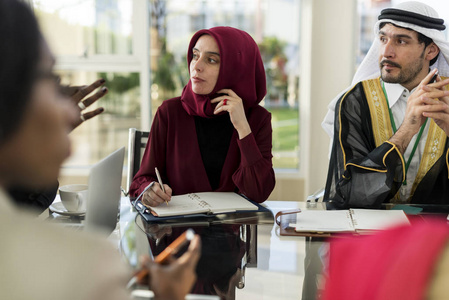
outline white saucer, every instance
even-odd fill
[[[71,216],[81,216],[85,214],[87,212],[83,211],[79,211],[77,212],[71,211],[67,211],[66,209],[61,202],[58,202],[51,204],[49,208],[51,211],[62,215]]]

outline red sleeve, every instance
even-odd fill
[[[241,153],[241,159],[239,167],[233,175],[232,178],[239,191],[253,201],[260,203],[266,200],[272,191],[275,185],[275,176],[272,164],[272,138],[271,115],[268,113],[262,121],[259,130],[250,134],[237,142]]]

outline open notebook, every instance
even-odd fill
[[[362,209],[350,209],[348,210],[306,210],[297,214],[296,223],[291,223],[290,227],[294,227],[296,232],[320,232],[324,233],[341,232],[358,232],[379,230],[383,230],[396,225],[403,224],[410,224],[409,220],[402,210],[384,210]]]
[[[258,206],[257,206],[236,193],[230,192],[202,192],[200,193],[191,193],[182,195],[172,196],[171,200],[168,204],[164,204],[154,207],[150,207],[151,213],[156,216],[161,217],[196,214],[214,214],[253,210],[258,210]]]

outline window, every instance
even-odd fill
[[[73,156],[65,163],[64,172],[70,172],[91,165],[114,150],[127,144],[128,128],[134,127],[149,131],[152,117],[160,104],[166,99],[180,95],[183,87],[188,82],[188,69],[186,63],[187,46],[192,35],[199,29],[223,25],[237,27],[251,34],[260,47],[266,69],[268,93],[262,104],[272,113],[274,167],[278,169],[299,169],[299,119],[299,29],[300,0],[87,0],[33,0],[33,6],[45,36],[58,61],[56,68],[61,75],[64,83],[75,85],[88,84],[100,77],[106,78],[109,93],[97,103],[107,109],[103,114],[74,130],[72,134],[73,144]]]
[[[188,79],[188,68],[186,62],[187,47],[191,37],[197,30],[218,26],[231,26],[244,30],[250,34],[258,44],[265,64],[267,80],[267,95],[262,104],[266,108],[272,113],[274,168],[279,169],[298,169],[298,147],[299,59],[299,23],[300,1],[284,0],[232,0],[216,0],[212,1],[194,0],[175,0],[165,1],[151,0],[152,15],[151,22],[151,39],[150,43],[152,56],[151,73],[152,83],[152,107],[154,112],[162,101],[170,97],[179,96]],[[162,76],[169,73],[173,76]]]
[[[63,166],[63,175],[72,175],[85,172],[88,167],[118,148],[127,145],[129,127],[141,128],[150,123],[150,108],[148,102],[150,86],[141,82],[149,82],[148,51],[148,39],[144,37],[148,30],[148,6],[146,1],[138,0],[133,1],[123,0],[67,0],[63,1],[53,0],[34,0],[34,10],[46,39],[57,58],[56,70],[61,76],[63,84],[78,85],[89,84],[101,77],[105,79],[109,93],[93,106],[102,106],[106,109],[104,113],[75,129],[71,134],[73,144],[72,155]]]

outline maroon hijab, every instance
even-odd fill
[[[181,97],[182,105],[189,115],[204,117],[214,117],[213,111],[217,104],[212,104],[210,101],[218,96],[217,91],[225,88],[233,90],[243,101],[245,110],[255,106],[262,100],[266,93],[266,80],[264,67],[257,44],[248,33],[238,29],[230,27],[213,27],[215,28],[201,30],[195,33],[190,42],[187,55],[188,67],[192,59],[192,50],[200,37],[205,34],[209,34],[214,38],[218,45],[220,53],[220,68],[217,82],[211,94],[207,95],[202,95],[196,94],[192,91],[191,80],[184,88]]]

